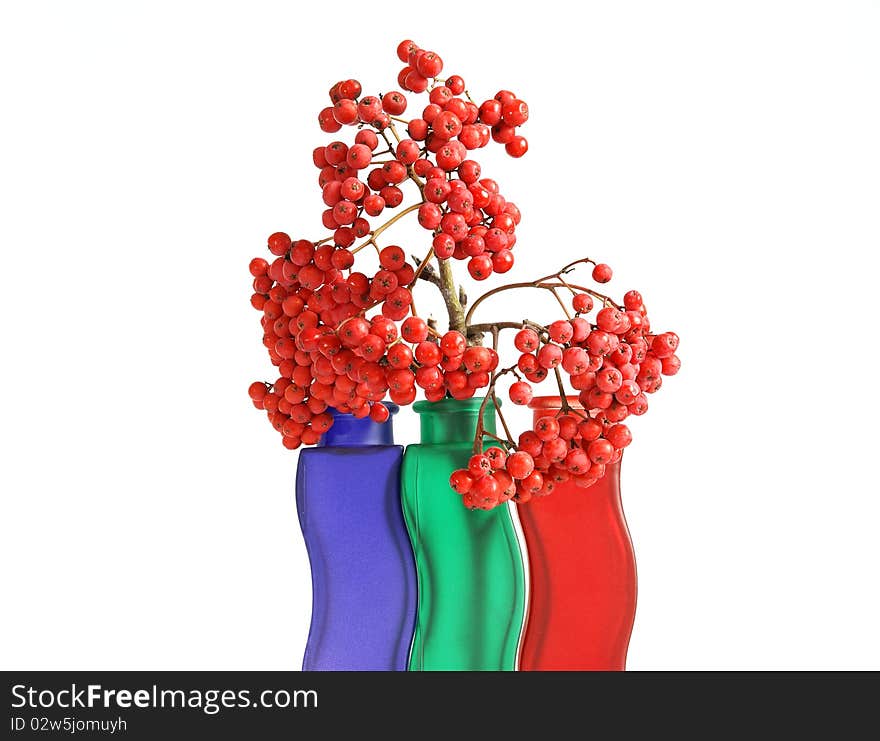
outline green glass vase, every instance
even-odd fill
[[[421,442],[407,447],[402,464],[402,495],[404,516],[414,551],[418,581],[418,604],[415,632],[409,662],[410,671],[449,670],[515,670],[525,608],[525,572],[518,534],[511,509],[506,503],[489,511],[468,510],[447,482],[453,469],[466,467],[472,449],[481,399],[457,400],[448,399],[438,402],[417,402],[413,408],[420,416]],[[495,434],[494,411],[488,406],[483,428]]]

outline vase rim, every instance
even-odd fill
[[[475,413],[479,411],[485,397],[471,397],[473,398],[460,400],[458,399],[446,398],[436,402],[424,400],[413,403],[413,409],[417,414],[430,413],[458,413],[472,411]],[[499,407],[502,400],[498,400]]]
[[[531,409],[557,409],[561,408],[561,397],[557,395],[555,396],[535,396],[527,406]],[[580,401],[578,396],[565,396],[570,407],[579,410],[583,410],[584,406]]]
[[[328,406],[327,411],[334,419],[338,418],[355,417],[350,413],[346,412],[342,412],[332,406]],[[390,415],[396,414],[399,410],[399,406],[391,402],[382,401],[384,402],[379,402],[388,409]],[[372,422],[368,416],[361,418],[356,419],[364,419]]]

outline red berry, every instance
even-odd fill
[[[419,158],[420,150],[418,143],[411,139],[404,139],[397,146],[396,154],[398,161],[406,165],[412,164]]]
[[[458,75],[452,75],[448,77],[447,76],[445,84],[450,89],[453,94],[459,95],[465,91],[465,82],[463,78]]]
[[[603,264],[598,264],[593,268],[592,275],[593,280],[599,283],[606,283],[610,281],[612,277],[612,269],[607,264],[601,263]]]
[[[609,463],[614,453],[614,446],[606,439],[600,438],[591,442],[587,449],[587,453],[590,459],[593,463],[604,464]]]
[[[389,364],[392,368],[401,369],[409,368],[413,360],[413,353],[407,345],[398,343],[389,348],[387,354],[387,359]]]
[[[628,427],[623,424],[616,424],[609,429],[606,434],[607,440],[617,449],[622,449],[628,446],[632,441],[632,435]]]
[[[416,93],[424,92],[428,86],[428,79],[423,76],[415,70],[411,70],[406,75],[401,86]]]
[[[476,480],[471,492],[475,502],[480,509],[488,510],[495,506],[499,503],[500,486],[498,480],[494,477],[488,475]]]
[[[390,91],[383,96],[381,102],[381,106],[384,111],[391,115],[401,115],[406,110],[407,104],[407,100],[404,94],[398,91]]]
[[[528,328],[524,328],[515,335],[514,342],[515,347],[523,353],[528,353],[534,351],[539,347],[540,343],[539,335],[532,329]]]
[[[463,354],[467,346],[466,338],[459,332],[452,330],[443,335],[440,341],[440,348],[447,357],[459,356]]]
[[[429,51],[419,56],[416,66],[419,73],[426,78],[432,78],[438,76],[442,70],[443,66],[442,59],[434,52]]]
[[[387,270],[398,270],[406,263],[406,256],[403,249],[396,245],[392,245],[382,249],[379,254],[379,261],[381,266]]]
[[[571,340],[573,333],[573,329],[569,321],[563,320],[558,320],[550,324],[548,328],[550,338],[555,342],[562,344],[566,344]]]
[[[591,311],[594,303],[592,298],[589,294],[581,293],[574,296],[572,300],[572,304],[575,311],[581,314],[587,313]]]
[[[663,375],[670,376],[676,375],[680,368],[681,363],[679,359],[675,354],[662,359],[661,371]]]
[[[501,274],[508,272],[513,267],[514,261],[513,253],[508,249],[504,248],[493,254],[491,258],[494,271]]]
[[[635,290],[630,290],[624,296],[624,307],[629,311],[637,311],[643,306],[643,300],[641,294]]]
[[[469,459],[468,466],[468,471],[474,479],[478,479],[490,473],[492,469],[491,461],[485,454],[476,454]]]
[[[334,133],[340,130],[342,126],[334,117],[334,107],[330,106],[325,108],[319,113],[318,120],[321,130],[327,133]]]
[[[614,393],[621,387],[623,380],[621,372],[617,368],[609,367],[601,370],[596,376],[596,386],[600,391],[608,393]]]
[[[529,114],[528,105],[523,101],[517,99],[503,104],[502,111],[502,119],[505,125],[514,127],[522,125],[528,120]]]
[[[640,394],[642,390],[638,384],[632,380],[623,380],[619,388],[615,393],[615,397],[618,402],[623,405],[633,404]]]
[[[589,442],[598,438],[602,433],[603,428],[601,422],[593,418],[582,421],[578,425],[578,433],[584,441]]]
[[[382,111],[382,102],[378,97],[372,96],[365,96],[358,102],[357,107],[358,116],[363,123],[372,123]],[[367,128],[361,131],[369,131]]]
[[[268,249],[273,255],[280,256],[286,254],[292,244],[291,239],[286,233],[280,232],[275,232],[268,239]]]
[[[500,101],[494,100],[486,100],[480,107],[479,112],[480,120],[488,126],[494,126],[500,122],[502,118],[503,105]]]
[[[493,140],[497,142],[505,145],[511,142],[516,138],[523,138],[521,137],[516,137],[515,130],[513,127],[506,126],[502,122],[492,127],[491,134]]]
[[[506,452],[501,448],[497,446],[492,446],[484,451],[484,455],[489,459],[493,472],[504,467],[507,457]]]
[[[406,341],[414,344],[424,341],[428,335],[428,327],[425,321],[418,317],[409,317],[402,323],[400,331],[401,335]]]
[[[551,344],[546,344],[538,351],[537,356],[538,365],[543,368],[550,370],[557,367],[562,362],[563,352],[559,346]]]
[[[533,471],[522,479],[521,484],[523,490],[534,496],[544,488],[544,480],[542,474],[537,471]]]
[[[339,92],[342,97],[345,98],[355,99],[359,97],[362,91],[362,87],[358,80],[350,79],[341,83],[339,87]]]
[[[507,471],[502,469],[494,471],[492,476],[498,484],[499,494],[499,503],[502,503],[512,498],[516,492],[516,486],[514,480]]]
[[[443,216],[442,212],[438,205],[434,203],[427,202],[421,204],[418,210],[418,222],[424,228],[430,230],[434,230],[439,227]]]
[[[555,418],[551,416],[544,416],[537,420],[534,427],[534,432],[540,440],[545,442],[557,438],[559,434],[559,425]]]
[[[434,133],[443,139],[448,140],[459,135],[462,129],[462,124],[460,118],[450,111],[442,111],[435,119],[432,124]]]
[[[439,364],[442,359],[442,355],[441,348],[433,342],[422,341],[416,347],[414,355],[416,360],[422,365],[427,366],[435,366]]]
[[[471,489],[475,480],[468,471],[463,469],[457,469],[451,474],[449,482],[452,489],[462,495],[467,494]]]
[[[679,343],[679,338],[675,333],[669,332],[655,336],[651,344],[651,350],[657,357],[661,359],[669,357],[675,353]]]
[[[509,398],[514,404],[521,405],[526,405],[533,399],[533,391],[531,385],[526,382],[520,381],[511,385],[509,391]]]
[[[443,178],[431,178],[426,181],[424,192],[426,200],[432,203],[439,204],[445,202],[451,191],[451,187],[448,181]]]
[[[549,460],[553,462],[559,462],[564,459],[569,448],[567,441],[559,437],[555,437],[544,442],[542,446],[542,455]]]
[[[334,117],[338,123],[345,125],[354,124],[358,119],[358,105],[353,99],[343,98],[336,102],[333,109],[333,113]]]
[[[589,366],[589,358],[587,353],[583,348],[577,347],[569,347],[563,353],[561,364],[564,370],[570,375],[576,375],[585,373]]]
[[[408,63],[409,57],[413,51],[417,51],[419,47],[412,40],[404,40],[399,43],[396,52],[398,57],[404,64]]]
[[[394,208],[399,205],[400,205],[403,199],[403,193],[397,186],[387,185],[382,187],[379,194],[387,207]]]
[[[355,144],[346,152],[346,162],[352,169],[359,170],[368,167],[372,158],[372,152],[366,144]]]
[[[574,474],[580,474],[588,472],[591,465],[591,461],[587,453],[583,450],[579,448],[574,448],[568,452],[564,460],[564,465],[567,470]]]
[[[534,461],[532,457],[529,453],[522,451],[517,451],[507,457],[506,468],[509,474],[516,479],[524,479],[532,473],[534,469]]]
[[[389,419],[390,413],[387,407],[380,403],[378,403],[371,406],[369,414],[371,420],[377,423],[384,423]]]
[[[469,372],[474,373],[486,370],[491,364],[492,360],[491,351],[487,348],[479,346],[473,346],[466,349],[463,354],[462,361]]]
[[[526,138],[522,136],[514,136],[505,143],[505,150],[510,157],[518,158],[523,156],[528,150],[528,142]]]
[[[373,334],[369,334],[359,343],[359,349],[363,358],[367,360],[377,360],[384,355],[386,347],[386,342],[381,338]]]
[[[256,277],[265,276],[269,266],[268,262],[265,259],[257,257],[250,261],[249,270],[252,276]]]
[[[476,280],[484,280],[490,276],[494,269],[492,260],[486,253],[472,257],[469,261],[467,267],[469,274]]]

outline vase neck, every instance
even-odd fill
[[[357,418],[350,414],[341,413],[331,409],[334,420],[333,426],[323,435],[318,443],[319,447],[343,447],[393,445],[393,416],[398,410],[398,406],[391,404],[385,404],[392,416],[385,423],[377,423],[368,417]]]
[[[464,400],[446,399],[436,402],[419,401],[412,407],[420,416],[421,443],[426,444],[453,443],[471,443],[475,436],[480,407],[484,401],[481,397]],[[495,409],[490,401],[485,408],[483,423],[484,430],[492,434],[496,433]]]

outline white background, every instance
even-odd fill
[[[624,461],[624,501],[638,557],[640,595],[628,666],[633,669],[880,668],[878,563],[876,254],[880,244],[880,9],[876,2],[630,2],[572,4],[454,3],[375,8],[365,3],[4,2],[0,17],[0,245],[2,249],[2,499],[0,651],[4,668],[297,669],[310,619],[309,571],[292,500],[296,460],[246,397],[247,384],[271,374],[249,298],[248,262],[275,229],[319,237],[321,204],[310,150],[329,139],[314,121],[333,81],[356,75],[369,93],[396,88],[396,43],[407,36],[439,52],[480,100],[508,87],[530,103],[529,154],[514,162],[495,146],[477,156],[523,213],[513,278],[536,276],[584,254],[613,264],[615,291],[642,290],[655,325],[679,332],[684,369],[653,398],[650,414],[632,423],[636,438]],[[499,318],[556,318],[552,305],[533,298],[496,306]],[[414,439],[413,414],[407,409],[397,427],[399,440]],[[424,234],[403,228],[400,239],[423,252]]]

